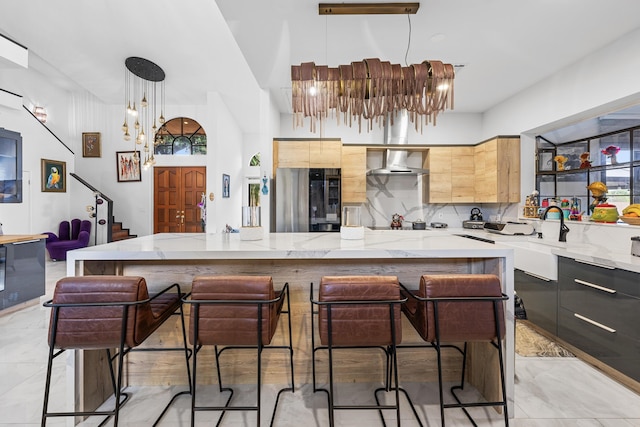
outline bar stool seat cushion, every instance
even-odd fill
[[[440,340],[450,342],[490,341],[496,338],[494,314],[491,301],[476,301],[454,302],[441,301],[438,308],[439,314]],[[484,274],[457,274],[453,275],[425,275],[421,276],[419,289],[411,292],[419,298],[475,297],[501,297],[501,288],[499,279],[496,275]],[[428,342],[434,342],[436,338],[434,308],[433,302],[425,301],[419,301],[410,298],[401,308],[413,326],[423,339]],[[504,318],[502,304],[498,306],[498,315],[500,319]],[[504,337],[505,329],[504,322],[500,322],[501,338]]]
[[[145,279],[141,277],[129,276],[84,276],[63,278],[57,283],[53,299],[53,304],[82,304],[91,303],[142,302],[128,307],[127,322],[126,345],[132,348],[138,346],[180,307],[181,299],[178,293],[162,293],[150,301],[141,302],[150,299]],[[122,306],[88,306],[83,307],[60,307],[55,347],[69,349],[93,349],[116,348],[120,346],[123,310]],[[51,346],[51,325],[48,339]]]
[[[198,344],[231,346],[236,345],[257,345],[258,311],[255,303],[245,305],[236,303],[231,304],[199,304]],[[198,276],[193,279],[191,300],[225,300],[270,301],[280,297],[281,291],[274,290],[271,276]],[[278,320],[285,298],[281,298],[276,304],[262,304],[262,345],[269,345],[277,327]],[[190,317],[190,343],[194,342],[194,318],[193,311]]]
[[[344,305],[333,305],[331,309],[332,333],[332,346],[383,346],[392,344],[391,328],[389,328],[390,316],[389,306],[384,304],[369,305],[365,304]],[[379,301],[400,299],[400,289],[398,280],[396,276],[324,276],[321,280],[319,291],[319,302],[331,302],[361,300]],[[326,305],[320,305],[318,315],[321,344],[328,345],[329,338],[328,325],[328,311]],[[396,338],[396,343],[400,343],[402,339],[401,316],[400,303],[393,306]]]

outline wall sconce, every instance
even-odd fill
[[[36,118],[42,123],[46,123],[47,118],[47,114],[45,108],[40,106],[35,106],[33,113]]]

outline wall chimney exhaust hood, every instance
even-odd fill
[[[400,148],[397,145],[408,145],[408,139],[409,117],[406,110],[402,110],[400,114],[395,117],[392,125],[390,115],[386,116],[384,129],[385,133],[383,145],[393,145],[393,148],[387,148],[384,153],[382,167],[367,171],[367,175],[403,175],[407,176],[428,174],[430,170],[419,168],[411,167],[407,165],[408,150]]]

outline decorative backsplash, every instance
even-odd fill
[[[474,207],[480,208],[484,221],[517,220],[520,214],[518,204],[432,204],[423,202],[423,189],[421,180],[414,175],[410,176],[367,176],[367,203],[363,205],[362,214],[362,222],[365,227],[390,227],[392,214],[397,213],[403,216],[406,222],[403,227],[411,228],[411,222],[418,220],[424,220],[428,225],[432,222],[444,222],[450,227],[462,227],[462,221],[470,219],[471,211]]]

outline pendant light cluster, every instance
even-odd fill
[[[332,68],[310,62],[292,66],[291,70],[294,128],[302,126],[305,118],[310,118],[310,132],[316,132],[316,121],[322,123],[329,116],[336,116],[339,125],[342,118],[350,127],[355,120],[361,132],[363,120],[367,122],[367,131],[372,129],[374,120],[381,127],[388,115],[392,121],[402,110],[406,110],[416,129],[422,130],[423,125],[430,123],[436,124],[437,115],[442,111],[453,108],[453,86],[455,75],[454,66],[440,61],[426,61],[404,67],[374,58]]]
[[[142,165],[145,169],[155,164],[154,150],[153,148],[156,142],[156,133],[159,127],[165,123],[164,113],[165,97],[165,73],[158,65],[146,59],[138,57],[130,57],[125,60],[125,116],[122,128],[124,141],[134,140],[134,160],[138,155],[137,153],[141,146],[144,153],[144,160]],[[159,116],[156,115],[159,110]]]

